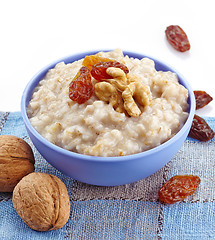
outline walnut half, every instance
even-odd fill
[[[113,78],[109,79],[105,79],[106,82],[99,82],[95,84],[95,94],[99,99],[109,103],[113,106],[116,111],[121,113],[126,112],[129,116],[134,117],[139,117],[142,112],[138,105],[140,105],[143,107],[148,106],[150,103],[152,98],[151,93],[149,86],[143,84],[137,76],[129,74],[126,75],[124,71],[119,68],[109,67],[106,71],[108,75],[109,75]]]
[[[44,173],[35,172],[26,176],[18,183],[14,189],[12,201],[13,201],[13,205],[18,214],[27,225],[31,228],[38,231],[46,231],[53,230],[61,228],[65,225],[69,218],[70,214],[70,202],[66,186],[59,178],[53,175]]]

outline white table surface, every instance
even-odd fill
[[[197,1],[180,0],[175,2],[171,0],[119,1],[114,0],[104,1],[81,1],[63,0],[59,1],[43,0],[32,1],[26,0],[1,1],[0,10],[0,79],[1,83],[0,90],[0,111],[20,111],[20,101],[24,88],[33,75],[51,62],[65,56],[83,51],[120,48],[124,50],[142,53],[161,60],[175,68],[187,79],[194,90],[204,90],[215,98],[215,63],[213,54],[215,53],[215,25],[214,0]],[[180,25],[187,34],[191,45],[190,52],[179,53],[170,46],[165,37],[165,30],[168,25]],[[203,109],[197,111],[199,115],[208,116],[215,116],[215,99]]]

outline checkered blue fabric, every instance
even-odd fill
[[[66,225],[60,229],[47,232],[38,232],[31,229],[23,222],[14,209],[11,198],[12,193],[0,193],[0,240],[11,239],[15,240],[20,239],[26,240],[65,239],[83,240],[108,239],[142,239],[191,240],[200,240],[215,239],[215,138],[207,142],[199,142],[188,137],[183,146],[172,160],[163,168],[151,176],[147,178],[134,183],[116,187],[98,187],[78,182],[63,174],[46,162],[33,145],[29,138],[24,125],[20,112],[0,112],[0,135],[14,135],[22,138],[30,144],[34,152],[36,161],[35,166],[35,171],[53,174],[60,178],[66,185],[69,193],[71,204],[70,218]],[[196,193],[181,202],[171,205],[164,204],[159,202],[157,192],[164,182],[171,177],[180,174],[193,174],[198,175],[201,179],[201,183]],[[206,120],[211,127],[215,130],[215,118],[211,118],[207,117]]]

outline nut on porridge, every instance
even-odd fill
[[[47,72],[46,76],[41,80],[36,88],[29,103],[27,112],[32,125],[44,138],[62,148],[75,152],[87,155],[100,156],[120,156],[134,154],[156,147],[174,136],[181,128],[184,124],[188,116],[188,90],[178,82],[177,74],[170,72],[156,71],[154,61],[148,58],[139,59],[126,57],[120,49],[109,52],[100,52],[68,64],[61,62]]]

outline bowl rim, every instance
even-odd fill
[[[128,55],[130,57],[142,59],[142,58],[146,57],[153,60],[155,63],[155,69],[156,65],[160,65],[168,69],[176,74],[178,78],[180,83],[188,90],[188,100],[189,104],[188,117],[184,125],[174,136],[163,143],[151,149],[141,152],[133,154],[123,156],[119,156],[107,157],[86,155],[79,153],[73,152],[62,148],[50,142],[37,132],[35,128],[31,124],[29,119],[27,115],[27,106],[29,102],[32,95],[34,89],[42,79],[45,75],[49,69],[53,68],[57,63],[62,62],[69,63],[68,59],[73,58],[77,60],[82,58],[87,55],[94,54],[102,51],[105,52],[110,51],[114,51],[111,49],[107,49],[105,50],[95,50],[77,53],[66,56],[58,59],[49,64],[44,67],[33,76],[27,84],[23,92],[21,100],[21,113],[25,124],[27,129],[41,142],[51,149],[69,157],[78,159],[83,161],[104,162],[108,162],[112,163],[118,161],[118,162],[125,161],[131,161],[137,158],[146,157],[149,155],[154,154],[162,150],[170,145],[175,143],[187,130],[191,125],[195,112],[196,105],[195,101],[195,97],[192,89],[188,81],[174,68],[170,65],[153,57],[144,54],[131,51],[123,51],[124,56]]]

